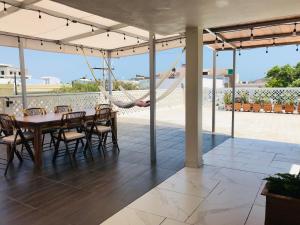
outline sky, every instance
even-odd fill
[[[25,50],[25,63],[30,75],[34,78],[38,78],[45,75],[59,77],[61,81],[68,82],[75,80],[83,76],[92,77],[82,56],[29,50]],[[237,55],[237,72],[242,81],[259,79],[264,77],[268,69],[276,65],[282,65],[289,64],[294,65],[300,61],[300,51],[296,52],[296,46],[269,47],[269,54],[265,54],[265,48],[261,48],[241,51],[241,56]],[[148,54],[115,59],[112,61],[115,75],[118,80],[122,80],[132,78],[137,74],[149,76],[149,63]],[[181,49],[172,49],[163,51],[157,53],[156,68],[156,73],[168,71],[174,62],[181,53]],[[19,60],[18,49],[5,47],[0,47],[0,63],[11,64],[16,67],[19,67]],[[217,68],[232,68],[232,51],[219,52],[217,59]],[[204,68],[212,68],[212,50],[204,46],[203,55]],[[102,59],[94,57],[89,57],[90,64],[94,67],[103,67],[103,63]],[[180,63],[185,63],[185,56],[182,55]],[[101,71],[97,71],[98,75],[102,75]]]

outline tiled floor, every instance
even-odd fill
[[[184,168],[101,224],[104,225],[182,225],[186,224],[193,225],[263,225],[264,221],[265,199],[260,194],[264,184],[263,178],[269,174],[273,174],[279,172],[288,172],[292,169],[299,171],[300,151],[300,145],[274,142],[245,139],[230,139],[219,145],[209,152],[204,155],[204,166],[198,169]]]

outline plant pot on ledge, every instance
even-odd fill
[[[243,107],[243,111],[245,112],[249,112],[251,109],[251,104],[249,103],[244,103],[242,107]]]
[[[240,111],[242,107],[242,104],[240,103],[234,103],[234,110],[236,111]]]
[[[263,108],[264,112],[272,112],[272,104],[270,103],[264,103]]]
[[[280,104],[274,104],[274,110],[272,110],[276,113],[282,113],[282,105]]]
[[[285,104],[285,113],[293,113],[294,111],[294,104]]]
[[[259,103],[253,103],[253,104],[252,108],[253,112],[260,112],[261,106],[261,104]]]
[[[232,104],[225,104],[225,110],[227,111],[231,111],[232,109]]]
[[[262,192],[262,195],[266,196],[265,225],[300,225],[300,212],[299,214],[300,206],[300,189],[299,185],[300,179],[299,175],[283,174],[278,174],[272,177],[266,178],[267,182]]]
[[[297,111],[299,114],[300,112],[300,104],[298,102]]]

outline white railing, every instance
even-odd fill
[[[40,94],[33,94],[27,95],[27,101],[28,107],[41,107],[45,108],[48,112],[52,112],[56,105],[70,105],[73,110],[89,109],[94,108],[96,104],[104,103],[108,102],[102,94],[97,92],[89,92],[87,93],[62,93]],[[7,96],[0,97],[0,113],[4,113],[18,115],[16,116],[22,115],[22,97],[18,95],[18,96]],[[158,107],[172,107],[183,103],[184,96],[182,89],[177,89],[169,96],[159,102],[158,103]],[[145,110],[149,110],[149,107],[145,108],[137,107],[132,108],[128,109],[117,108],[120,114],[127,114]],[[113,95],[120,101],[125,101],[129,99],[120,91],[113,91]],[[134,90],[129,92],[137,98],[143,96],[148,90]],[[166,90],[157,90],[157,97],[165,91]],[[10,101],[9,105],[6,104]]]

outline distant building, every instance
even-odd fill
[[[131,80],[136,81],[145,80],[149,80],[150,78],[146,76],[142,75],[137,75],[133,78],[131,78]]]
[[[43,84],[46,85],[57,85],[61,84],[61,82],[59,78],[52,76],[43,76],[39,78],[43,80]]]
[[[258,79],[253,81],[242,81],[237,84],[236,83],[236,87],[248,87],[257,88],[261,88],[265,87],[266,81],[266,79],[264,78],[260,78],[262,79]]]
[[[20,82],[21,74],[20,69],[12,66],[13,65],[5,64],[0,64],[0,84],[19,84]],[[26,69],[26,73],[25,75],[26,79],[30,79],[32,77],[28,75],[28,71]]]
[[[80,79],[72,81],[72,84],[78,83],[83,84],[94,83],[94,81],[90,79],[85,76],[81,77]]]

